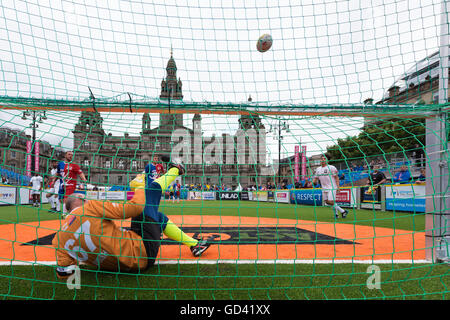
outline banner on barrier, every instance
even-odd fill
[[[122,200],[122,202],[125,198],[125,194],[124,191],[101,191],[99,192],[98,193],[98,199],[101,200]]]
[[[407,185],[396,185],[386,186],[386,210],[404,211],[413,212],[426,212],[426,198],[425,200],[426,192],[426,187],[423,185],[415,185],[409,184]]]
[[[86,195],[86,199],[91,200],[98,200],[98,192],[96,191],[86,191],[85,193]]]
[[[298,204],[303,204],[321,206],[322,204],[322,190],[320,189],[297,189],[295,190],[291,190],[290,194],[291,202],[291,203]]]
[[[210,191],[206,192],[202,192],[201,197],[202,200],[216,200],[216,197],[215,192],[211,192]]]
[[[26,145],[26,154],[27,152],[26,159],[26,176],[31,176],[32,165],[31,161],[32,161],[31,151],[32,147],[32,145],[31,141],[27,140]]]
[[[302,147],[301,164],[302,165],[301,174],[302,178],[305,178],[307,175],[307,161],[306,152],[307,148],[306,145],[303,145]]]
[[[244,191],[243,191],[241,192],[240,193],[240,200],[246,201],[250,200],[249,194],[251,193]]]
[[[34,166],[34,170],[37,172],[41,171],[40,170],[39,166],[40,154],[40,145],[39,141],[35,141],[34,148],[34,162],[35,160]]]
[[[216,192],[216,200],[239,200],[239,193],[237,192],[232,192],[224,191],[222,192]]]
[[[43,204],[49,203],[49,199],[50,195],[49,197],[46,196],[50,193],[45,190],[42,190],[40,199],[42,204]]]
[[[339,206],[344,207],[356,207],[357,203],[356,202],[356,195],[357,189],[355,188],[342,188],[344,189],[339,189],[337,193],[336,194],[336,199],[335,201]]]
[[[252,201],[258,201],[267,202],[268,200],[268,191],[253,191],[252,194]]]
[[[289,203],[290,201],[289,192],[287,191],[277,191],[275,194],[275,201],[281,203]]]
[[[17,189],[19,189],[19,195],[18,204],[23,205],[32,203],[31,202],[31,192],[30,188],[26,188],[22,187]]]
[[[132,199],[134,195],[134,191],[126,191],[126,200],[128,201]]]
[[[197,191],[189,191],[188,199],[191,200],[201,200],[202,198],[201,192]]]
[[[363,209],[381,210],[381,188],[383,188],[378,186],[374,187],[371,187],[367,186],[365,187],[361,187],[360,190],[360,207]]]
[[[16,187],[0,187],[0,205],[15,205],[16,203]]]

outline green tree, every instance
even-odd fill
[[[418,118],[416,119],[389,119],[381,121],[375,121],[364,127],[358,135],[354,136],[349,136],[342,139],[338,139],[336,144],[327,148],[327,156],[335,162],[348,162],[365,160],[369,162],[371,158],[377,157],[388,158],[392,155],[401,152],[406,156],[414,149],[416,144],[423,147],[425,144],[425,118]]]

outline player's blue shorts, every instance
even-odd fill
[[[148,263],[147,268],[154,264],[161,244],[162,238],[161,236],[166,226],[169,219],[166,215],[158,211],[162,192],[161,187],[157,182],[153,182],[149,185],[146,185],[145,192],[146,201],[143,213],[136,217],[132,218],[131,225],[131,230],[133,231],[142,237],[147,255]]]
[[[158,182],[153,182],[145,187],[145,191],[146,203],[144,209],[144,215],[151,218],[157,223],[161,225],[161,231],[165,229],[166,226],[169,219],[166,215],[158,211],[160,203],[162,191],[161,187]]]
[[[61,201],[63,199],[65,194],[64,185],[63,183],[60,183],[60,186],[58,192],[58,196]]]
[[[147,164],[145,168],[146,183],[147,186],[150,186],[157,176],[157,172],[156,167],[152,164]]]

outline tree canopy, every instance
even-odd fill
[[[389,158],[393,155],[401,152],[405,155],[415,149],[417,144],[422,148],[425,143],[425,118],[418,119],[392,119],[372,122],[364,126],[361,132],[356,136],[349,136],[345,138],[338,139],[336,144],[327,148],[327,156],[335,162],[360,160],[374,158]]]

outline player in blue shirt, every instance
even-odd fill
[[[59,179],[59,190],[55,190],[55,192],[58,192],[59,201],[63,201],[65,191],[64,188],[63,176],[64,174],[65,162],[63,161],[59,161],[57,167],[57,174],[60,178]]]

